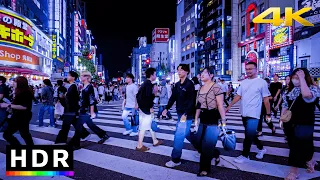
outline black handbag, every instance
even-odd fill
[[[138,126],[139,124],[139,114],[137,110],[136,109],[133,115],[132,113],[131,120],[131,126]]]

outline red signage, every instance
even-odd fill
[[[32,48],[34,44],[34,37],[33,37],[31,24],[25,19],[15,14],[0,10],[0,42],[6,42],[12,44],[18,45],[30,48]]]
[[[4,46],[0,46],[0,61],[5,61],[9,62],[14,63],[19,66],[23,65],[21,64],[39,65],[39,57],[27,51],[9,47]]]
[[[257,63],[258,61],[258,53],[257,52],[252,50],[253,51],[249,51],[246,56],[246,60],[245,64],[247,64],[249,62],[253,62]]]
[[[157,28],[153,31],[152,40],[153,43],[158,42],[168,42],[169,38],[169,28]]]

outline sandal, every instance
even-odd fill
[[[209,174],[205,171],[202,171],[196,175],[199,177],[203,177],[208,175]]]
[[[310,160],[310,161],[306,163],[307,168],[307,172],[310,173],[314,173],[315,171],[315,165],[319,164],[314,160]]]
[[[137,152],[138,151],[145,152],[151,149],[145,146],[143,146],[140,148],[136,147]]]
[[[291,171],[285,179],[286,180],[294,180],[298,179],[298,175],[292,172]]]
[[[155,147],[156,147],[163,144],[163,141],[162,140],[158,140],[158,143],[152,145]]]

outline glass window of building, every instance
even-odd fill
[[[191,45],[194,49],[195,46],[195,43],[193,42],[192,41]]]
[[[183,47],[182,50],[183,53],[185,51],[185,47]]]
[[[182,30],[182,33],[185,33],[186,31],[186,29],[184,27]]]
[[[211,26],[213,24],[213,20],[211,20],[207,23],[207,27]]]
[[[195,32],[192,32],[191,35],[191,37],[195,37]]]
[[[213,4],[213,0],[212,0],[208,2],[207,7],[211,6]]]
[[[263,33],[265,30],[265,25],[263,24],[259,24],[259,33]],[[259,7],[260,14],[261,13],[265,11],[265,7],[264,4],[261,4]]]
[[[190,54],[187,54],[186,56],[186,60],[190,59]]]
[[[193,11],[191,14],[191,18],[193,18],[195,16],[195,12]]]
[[[186,38],[187,42],[190,38],[190,35],[187,35]]]
[[[182,56],[181,60],[184,61],[185,60],[185,56]]]
[[[191,68],[194,68],[194,62],[191,63]]]
[[[186,30],[187,31],[191,30],[190,29],[190,25],[191,24],[187,25]]]
[[[186,17],[186,22],[190,21],[191,17],[190,19],[190,15]]]
[[[192,52],[191,54],[191,58],[194,58],[195,56],[195,52]]]
[[[189,50],[191,48],[190,44],[188,44],[186,49]]]
[[[245,56],[246,54],[246,48],[247,47],[243,46],[241,48],[241,56]]]
[[[240,3],[241,12],[245,11],[246,7],[245,6],[245,1],[244,1]]]
[[[266,50],[265,49],[265,42],[263,39],[258,41],[258,45],[257,50],[258,52]]]
[[[183,44],[185,42],[185,38],[182,38],[181,42],[182,41]]]
[[[254,43],[250,43],[249,46],[249,50],[254,50]]]

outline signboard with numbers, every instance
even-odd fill
[[[152,37],[152,41],[153,43],[162,42],[168,42],[169,40],[169,28],[156,28],[153,32]]]
[[[29,48],[30,49],[33,47],[34,43],[34,38],[32,30],[32,26],[30,22],[25,18],[21,16],[14,13],[8,12],[2,9],[0,9],[0,42],[4,42]]]

